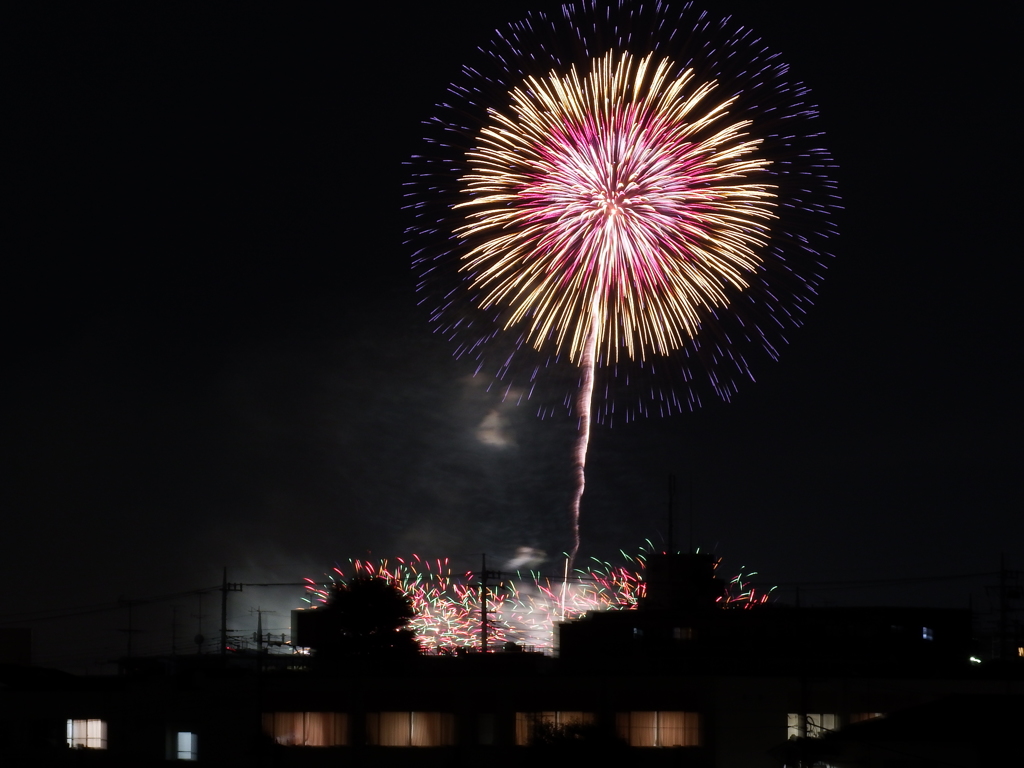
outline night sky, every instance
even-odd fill
[[[148,9],[127,14],[38,9],[4,24],[15,39],[6,169],[10,198],[4,263],[8,338],[2,404],[6,469],[0,626],[33,626],[37,663],[90,670],[125,650],[127,611],[110,606],[218,584],[225,565],[231,582],[294,582],[354,557],[449,556],[460,571],[478,566],[481,552],[498,568],[521,545],[556,553],[565,546],[574,419],[537,420],[531,408],[509,405],[433,334],[415,295],[400,195],[407,157],[419,149],[420,127],[474,48],[527,10],[558,7],[537,3],[433,2],[405,12],[390,3],[359,11]],[[804,604],[905,603],[987,609],[994,577],[937,578],[994,572],[1003,552],[1010,567],[1024,568],[1024,526],[1020,512],[1020,279],[1017,69],[1008,22],[976,5],[948,15],[882,10],[883,4],[725,2],[705,4],[754,28],[814,90],[845,206],[823,290],[803,329],[729,404],[710,402],[696,413],[593,429],[581,554],[611,559],[650,540],[663,547],[670,473],[677,477],[677,546],[693,544],[722,556],[724,571],[751,570],[790,601],[799,582]],[[169,652],[175,605],[177,650],[190,649],[197,630],[213,638],[220,594],[140,605],[133,616],[137,652]],[[270,610],[264,629],[287,631],[287,610],[300,605],[301,589],[250,587],[232,597],[232,628],[252,632],[256,606]]]

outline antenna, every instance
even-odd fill
[[[196,646],[196,653],[201,655],[203,643],[206,641],[203,635],[202,621],[204,616],[203,611],[203,592],[198,592],[198,613],[190,615],[197,620],[197,632],[194,638]]]
[[[133,609],[134,605],[142,601],[135,601],[123,598],[119,598],[118,603],[122,606],[127,607],[128,615],[128,625],[127,629],[119,629],[118,631],[123,632],[127,634],[127,646],[126,657],[132,658],[133,646],[132,639],[134,634],[141,632],[142,630],[133,628]]]
[[[264,643],[262,625],[262,615],[268,613],[276,613],[276,611],[266,610],[258,606],[255,608],[249,608],[249,614],[256,613],[257,615],[257,629],[255,635],[255,639],[257,646],[257,652],[262,653]]]
[[[171,641],[171,650],[172,656],[177,656],[177,633],[178,623],[177,619],[178,609],[176,605],[172,607]]]
[[[676,480],[675,475],[670,472],[668,476],[668,500],[667,517],[668,521],[667,528],[667,549],[670,554],[674,552],[674,500]]]
[[[689,549],[690,553],[695,553],[693,541],[694,516],[693,499],[693,480],[692,461],[691,468],[687,475],[688,489],[688,506],[689,528]]]

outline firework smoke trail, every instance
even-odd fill
[[[829,153],[820,147],[807,87],[789,79],[787,66],[749,31],[725,19],[717,23],[688,4],[676,13],[665,4],[643,7],[619,0],[606,4],[590,1],[562,6],[561,15],[535,15],[496,34],[478,67],[467,66],[431,122],[430,155],[412,159],[417,169],[409,196],[417,222],[408,232],[419,247],[413,260],[422,277],[419,288],[437,299],[430,320],[457,344],[456,355],[476,358],[478,372],[492,372],[506,390],[539,401],[538,415],[553,415],[558,394],[545,389],[563,364],[577,366],[575,396],[565,399],[580,422],[573,457],[572,560],[580,551],[579,512],[591,423],[623,418],[678,412],[699,406],[701,386],[729,401],[740,379],[753,378],[748,359],[755,350],[775,359],[788,329],[799,326],[825,270],[819,241],[834,233],[830,217],[837,205]]]
[[[575,486],[571,510],[571,526],[573,537],[573,544],[567,560],[567,571],[572,569],[580,547],[580,510],[582,498],[585,488],[585,466],[589,442],[591,418],[591,406],[594,384],[596,347],[600,320],[596,304],[592,309],[590,325],[580,362],[582,373],[581,385],[576,400],[576,414],[579,421],[578,434],[574,452]]]

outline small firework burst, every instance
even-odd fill
[[[594,559],[589,566],[577,569],[567,578],[546,577],[538,572],[517,572],[487,586],[488,635],[491,648],[510,643],[549,652],[553,647],[554,626],[559,622],[579,618],[591,611],[636,609],[646,594],[646,565],[650,550],[631,556],[622,553],[627,565],[618,565]],[[353,559],[343,568],[336,566],[323,583],[307,578],[308,603],[327,603],[332,583],[352,578],[379,577],[401,589],[412,601],[416,616],[409,624],[425,653],[448,653],[463,648],[480,648],[482,611],[480,582],[472,572],[455,573],[448,558],[427,559],[416,556],[375,561]],[[724,609],[749,608],[766,602],[772,589],[759,593],[748,581],[754,574],[741,572],[724,583],[724,591],[718,602]]]

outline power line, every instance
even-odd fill
[[[59,619],[99,613],[124,608],[124,600],[116,600],[109,602],[64,609],[52,608],[8,614],[0,617],[0,624],[24,623]],[[133,605],[148,605],[219,590],[221,586],[215,586],[156,596],[130,601]]]

